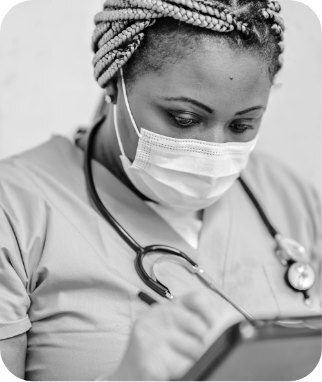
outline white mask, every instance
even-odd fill
[[[139,130],[133,117],[128,100],[124,79],[122,74],[122,85],[126,106],[134,128],[139,138],[136,154],[133,163],[127,158],[120,138],[117,120],[117,108],[115,104],[113,110],[115,128],[121,152],[121,161],[126,174],[134,186],[143,194],[150,199],[166,207],[187,212],[192,212],[206,208],[215,202],[232,186],[242,170],[246,167],[250,153],[254,148],[258,137],[248,142],[239,142],[219,143],[190,139],[179,139],[161,135],[144,129]]]

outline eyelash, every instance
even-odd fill
[[[182,129],[189,128],[190,128],[199,124],[200,122],[195,119],[191,118],[186,118],[178,116],[175,115],[170,113],[171,114],[169,114],[171,118],[175,123],[177,127]],[[237,122],[230,124],[230,128],[234,134],[242,134],[246,132],[248,130],[252,130],[253,126],[248,124],[242,123],[235,123]]]
[[[230,127],[234,134],[242,134],[246,132],[248,130],[252,130],[253,128],[253,126],[252,125],[248,125],[243,123],[234,123],[230,125]],[[234,126],[240,126],[243,128],[239,128],[235,129]]]
[[[170,113],[170,117],[176,124],[178,128],[189,128],[199,124],[200,122],[194,119],[190,118],[186,118],[178,116],[175,115]],[[180,121],[184,121],[184,123],[180,123]]]

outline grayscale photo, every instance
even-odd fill
[[[0,354],[5,367],[13,375],[25,381],[295,381],[311,375],[321,358],[322,324],[322,303],[321,274],[322,248],[321,203],[322,189],[321,164],[322,34],[319,18],[305,3],[290,0],[30,0],[13,7],[3,20],[0,32]]]

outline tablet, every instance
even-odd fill
[[[312,372],[321,358],[322,340],[322,316],[284,318],[265,320],[257,320],[252,324],[246,321],[235,324],[225,331],[188,372],[181,380],[188,380],[193,381],[197,380],[240,381],[293,381],[303,378]]]

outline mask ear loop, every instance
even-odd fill
[[[126,87],[124,78],[123,74],[123,70],[122,68],[120,69],[122,88],[124,96],[125,103],[130,117],[131,121],[138,136],[139,137],[141,137],[141,134],[137,126],[135,121],[129,104]]]
[[[113,115],[114,125],[117,138],[119,146],[122,156],[126,157],[126,156],[121,139],[118,126],[117,117],[117,107],[114,103],[113,106],[113,111],[112,109]]]

